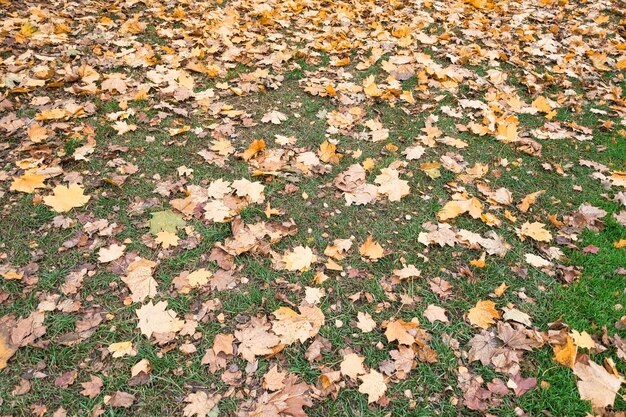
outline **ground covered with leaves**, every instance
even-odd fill
[[[625,416],[626,314],[626,10],[623,1],[509,0],[318,1],[290,0],[158,1],[0,1],[0,414],[15,416],[242,416],[259,417],[351,416]]]

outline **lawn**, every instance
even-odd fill
[[[351,416],[626,416],[626,325],[626,10],[620,1],[523,0],[519,1],[229,1],[23,2],[0,0],[0,416],[241,416],[260,417]]]

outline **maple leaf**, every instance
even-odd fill
[[[244,178],[239,180],[233,181],[232,186],[236,191],[236,194],[241,197],[245,197],[249,198],[250,202],[255,203],[261,203],[265,200],[264,192],[265,186],[259,182],[252,182]]]
[[[412,322],[406,322],[402,320],[395,320],[388,323],[386,328],[385,335],[389,342],[398,341],[398,343],[409,346],[415,343],[415,330],[419,327],[419,323]]]
[[[135,396],[132,394],[120,391],[117,391],[110,396],[105,396],[104,402],[112,407],[120,407],[127,408],[131,407],[135,400]]]
[[[9,331],[2,326],[0,329],[0,369],[6,368],[7,362],[13,355],[17,350],[17,348],[11,344]]]
[[[412,278],[418,278],[421,274],[421,270],[417,269],[414,265],[409,265],[397,270],[393,270],[393,275],[394,281],[401,282],[399,281],[406,280]]]
[[[275,391],[283,389],[285,387],[284,380],[287,375],[287,372],[280,372],[277,365],[275,365],[263,376],[263,387],[271,391]]]
[[[166,210],[164,211],[154,212],[149,222],[150,232],[156,236],[160,232],[164,231],[168,232],[175,233],[178,227],[182,227],[186,225],[186,222],[181,217],[170,210]]]
[[[98,261],[101,263],[108,263],[120,258],[123,254],[126,247],[125,245],[112,244],[107,248],[104,247],[99,249],[98,256]]]
[[[580,348],[587,349],[596,349],[596,342],[592,338],[586,331],[580,332],[576,330],[572,330],[570,335],[574,341],[575,345]]]
[[[378,401],[386,393],[387,387],[382,374],[372,369],[369,373],[361,376],[359,378],[362,382],[358,387],[359,392],[368,395],[368,404]]]
[[[266,148],[266,144],[264,140],[262,139],[257,139],[259,140],[254,140],[248,147],[241,155],[242,159],[246,161],[250,160],[253,157],[258,153]]]
[[[269,333],[270,324],[263,320],[253,318],[245,328],[234,332],[234,335],[239,342],[238,351],[241,356],[248,362],[253,363],[256,356],[270,355],[280,342],[280,338],[273,333]]]
[[[72,184],[68,186],[57,185],[53,190],[53,195],[44,197],[44,203],[52,208],[56,213],[62,213],[70,211],[71,209],[83,206],[90,200],[91,196],[84,195],[84,189],[80,186],[76,184]]]
[[[135,131],[137,129],[137,125],[133,124],[129,124],[125,121],[116,121],[115,123],[110,126],[118,133],[116,134],[120,135],[120,136],[131,131]]]
[[[217,417],[219,413],[218,403],[221,398],[220,395],[209,396],[205,391],[199,391],[187,395],[184,400],[187,404],[183,410],[183,416],[188,417],[194,416],[201,417]]]
[[[113,358],[117,358],[125,356],[134,356],[138,353],[133,347],[132,341],[128,341],[124,342],[118,342],[110,344],[106,349],[111,353]]]
[[[522,227],[518,231],[518,235],[522,240],[526,237],[530,237],[537,241],[543,242],[547,242],[551,240],[552,236],[550,232],[544,229],[545,224],[539,222],[535,222],[531,223],[527,222],[522,225]]]
[[[114,92],[115,91],[121,94],[125,94],[128,88],[126,82],[122,78],[113,75],[102,82],[101,86],[103,90],[108,91]]]
[[[336,152],[337,146],[328,142],[329,141],[324,141],[320,146],[318,154],[321,161],[335,165],[338,164],[343,155]]]
[[[527,212],[532,204],[534,204],[537,198],[545,192],[545,190],[541,190],[527,195],[526,195],[518,205],[518,209],[523,212]]]
[[[363,82],[364,93],[368,96],[371,97],[378,97],[382,95],[382,91],[380,90],[376,84],[374,75],[369,75]]]
[[[310,269],[313,263],[317,262],[317,258],[309,247],[297,246],[291,251],[284,254],[281,261],[285,263],[285,268],[290,271],[298,271],[302,272],[306,271]]]
[[[423,314],[429,321],[430,323],[434,323],[436,321],[440,321],[446,324],[449,324],[449,320],[446,315],[446,311],[444,308],[430,304],[429,304]]]
[[[605,408],[613,405],[616,395],[624,381],[622,377],[607,372],[605,368],[590,360],[586,363],[580,361],[575,363],[573,370],[575,375],[580,379],[577,383],[578,390],[582,399],[590,401],[592,406],[595,411],[601,411]]]
[[[264,123],[272,122],[270,123],[277,125],[286,120],[287,120],[287,115],[278,111],[274,110],[272,110],[264,115],[261,121]]]
[[[357,315],[357,319],[358,321],[356,325],[363,333],[368,333],[376,328],[376,323],[368,313],[358,312]]]
[[[384,251],[381,245],[374,241],[373,236],[369,235],[365,242],[359,247],[359,253],[363,256],[368,258],[371,260],[376,261],[384,256]]]
[[[103,382],[102,379],[95,375],[90,375],[90,381],[80,383],[84,390],[80,391],[82,395],[92,399],[98,396],[103,386]]]
[[[215,335],[214,343],[212,348],[215,354],[223,353],[227,355],[233,355],[233,343],[235,339],[235,335],[225,334],[220,334]]]
[[[150,301],[135,312],[139,320],[138,326],[142,334],[149,338],[155,333],[175,333],[181,330],[183,327],[184,322],[176,317],[176,313],[172,310],[167,310],[168,305],[166,301],[161,301],[155,304]]]
[[[416,146],[407,147],[402,153],[406,155],[406,159],[409,160],[416,160],[420,158],[425,152],[425,148],[419,145],[414,145]]]
[[[213,200],[204,205],[204,219],[212,221],[218,223],[224,223],[230,221],[236,212],[229,207],[224,204],[222,200]]]
[[[15,177],[10,187],[10,191],[17,191],[27,193],[31,193],[40,188],[45,188],[44,181],[46,177],[42,175],[32,174],[26,174],[18,177]]]
[[[282,344],[289,345],[299,340],[301,343],[314,336],[318,333],[325,320],[323,312],[319,308],[314,306],[310,307],[301,306],[299,314],[287,307],[282,307],[272,313],[277,318],[272,324],[272,331],[279,336]]]
[[[365,358],[354,353],[350,353],[345,355],[340,365],[340,371],[342,375],[347,376],[355,380],[356,380],[359,375],[363,375],[367,373],[363,365],[363,363]]]
[[[537,384],[537,379],[532,377],[530,378],[524,378],[518,373],[511,377],[507,383],[507,387],[511,388],[514,392],[517,397],[521,396],[530,390],[534,389]]]
[[[283,382],[286,387],[272,394],[265,393],[258,399],[256,409],[249,413],[250,417],[308,417],[303,407],[311,407],[313,403],[309,393],[310,387],[305,382],[297,383],[297,376],[293,374],[289,374]]]
[[[375,178],[374,182],[378,184],[378,193],[388,196],[389,201],[399,201],[410,193],[410,188],[407,181],[399,179],[399,172],[392,168],[383,168],[380,175]]]
[[[496,322],[494,320],[500,318],[500,313],[496,310],[495,306],[496,304],[492,301],[486,300],[488,301],[478,301],[475,306],[468,313],[468,318],[469,322],[473,325],[481,328],[486,329]]]
[[[476,335],[469,341],[470,349],[468,353],[468,359],[471,361],[479,360],[484,366],[490,365],[492,358],[497,351],[501,344],[500,340],[496,337],[494,333],[485,330],[481,330],[481,333]]]
[[[464,213],[469,213],[471,217],[478,218],[482,215],[483,206],[481,202],[474,197],[463,200],[453,200],[446,203],[442,209],[437,214],[438,221],[445,221],[456,217]]]
[[[574,342],[573,338],[568,335],[564,345],[553,345],[554,355],[554,359],[563,365],[568,367],[573,368],[575,364],[577,355],[577,347]]]
[[[174,247],[178,246],[179,238],[176,233],[166,231],[162,231],[157,233],[155,238],[155,242],[162,245],[163,248],[166,249],[170,247]]]
[[[153,270],[156,266],[156,262],[140,258],[129,264],[126,271],[126,275],[121,280],[128,286],[131,292],[131,298],[133,302],[143,302],[146,297],[153,298],[156,294],[158,284],[152,275]]]

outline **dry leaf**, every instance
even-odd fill
[[[376,328],[376,323],[368,313],[358,312],[357,315],[357,319],[358,321],[356,325],[363,333],[368,333]]]
[[[576,362],[573,368],[575,375],[580,379],[577,383],[578,390],[582,399],[590,401],[593,409],[596,411],[602,411],[607,407],[613,405],[616,395],[624,381],[621,377],[612,374],[608,372],[601,366],[590,360],[588,364],[581,362]]]
[[[371,260],[375,261],[379,259],[384,256],[384,251],[382,247],[378,243],[373,240],[373,236],[369,235],[365,242],[359,247],[359,251],[361,255],[370,259]]]
[[[359,392],[368,395],[368,404],[375,402],[382,398],[385,393],[387,389],[387,385],[385,383],[384,378],[382,374],[374,370],[370,370],[370,373],[360,376],[359,378],[362,382],[359,386]]]
[[[183,328],[184,322],[178,319],[175,312],[172,310],[167,310],[167,301],[161,301],[155,304],[150,301],[135,312],[139,320],[138,326],[142,334],[149,338],[155,333],[161,333],[178,332]]]
[[[469,322],[473,325],[481,328],[486,329],[496,322],[494,321],[500,318],[500,313],[496,310],[495,306],[496,304],[492,301],[478,301],[475,306],[468,313],[468,318]]]
[[[358,355],[354,353],[349,354],[345,355],[340,365],[340,371],[342,375],[347,376],[355,380],[356,380],[358,376],[363,375],[367,373],[363,365],[364,360],[365,358]]]
[[[430,322],[430,323],[434,323],[436,321],[440,321],[444,323],[449,324],[449,320],[446,315],[446,311],[444,308],[431,304],[427,306],[427,307],[423,314]]]
[[[80,186],[76,184],[72,184],[68,186],[57,185],[53,190],[53,195],[44,197],[44,203],[52,208],[56,212],[61,213],[70,211],[72,208],[83,207],[92,197],[84,195],[84,189]]]
[[[107,248],[101,248],[98,253],[98,261],[101,263],[108,263],[118,259],[122,256],[126,247],[125,245],[112,244]]]

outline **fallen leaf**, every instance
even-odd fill
[[[311,269],[311,265],[316,262],[317,262],[317,258],[309,247],[299,246],[293,248],[291,251],[284,254],[281,261],[285,263],[285,268],[290,271],[298,271],[303,272]]]
[[[183,409],[183,416],[188,417],[194,416],[201,417],[217,417],[219,414],[219,410],[217,406],[221,396],[217,394],[210,396],[204,391],[199,391],[188,395],[183,399],[187,403]]]
[[[19,177],[15,177],[12,182],[10,188],[11,191],[17,191],[27,193],[31,193],[41,188],[45,188],[44,181],[46,177],[42,175],[32,174],[26,174]]]
[[[446,311],[444,308],[430,304],[429,304],[423,314],[429,321],[430,323],[434,323],[436,321],[440,321],[444,323],[449,324],[449,320],[446,315]]]
[[[98,255],[98,261],[101,263],[108,263],[118,259],[122,256],[126,247],[125,245],[112,244],[107,248],[104,247],[99,250]]]
[[[357,315],[357,322],[356,326],[364,333],[368,333],[372,331],[376,328],[376,323],[368,313],[358,312]]]
[[[359,247],[359,251],[361,255],[370,259],[371,260],[375,261],[379,259],[384,256],[384,251],[381,245],[375,242],[372,235],[369,235],[365,242]]]
[[[486,329],[495,323],[495,319],[500,319],[500,313],[496,310],[495,306],[496,304],[492,301],[478,301],[475,306],[470,310],[468,314],[468,318],[469,322],[473,325],[481,328]]]
[[[95,375],[90,375],[90,381],[80,383],[84,390],[80,391],[82,395],[92,399],[98,396],[103,386],[103,382],[102,379]]]
[[[44,197],[44,203],[52,208],[56,212],[61,213],[70,211],[71,209],[84,206],[90,199],[92,197],[84,195],[84,189],[80,186],[76,184],[72,184],[68,186],[57,185],[53,190],[53,195]]]
[[[590,401],[593,409],[596,411],[601,411],[608,407],[613,405],[616,395],[624,381],[621,377],[612,374],[608,372],[601,366],[589,360],[588,363],[576,362],[573,368],[574,374],[580,379],[577,384],[581,399]]]
[[[362,382],[359,386],[359,392],[368,395],[368,404],[375,402],[382,398],[386,391],[387,387],[382,374],[374,370],[370,370],[369,373],[358,377]]]
[[[136,314],[139,319],[138,327],[143,335],[149,338],[155,333],[163,333],[176,332],[180,331],[183,327],[184,322],[176,317],[176,313],[172,310],[167,310],[168,305],[166,301],[161,301],[156,304],[154,304],[150,301],[146,304],[136,310]]]
[[[356,380],[358,376],[363,375],[367,373],[363,365],[363,363],[365,358],[354,353],[350,353],[345,355],[340,365],[340,371],[342,375],[347,376],[355,380]]]

